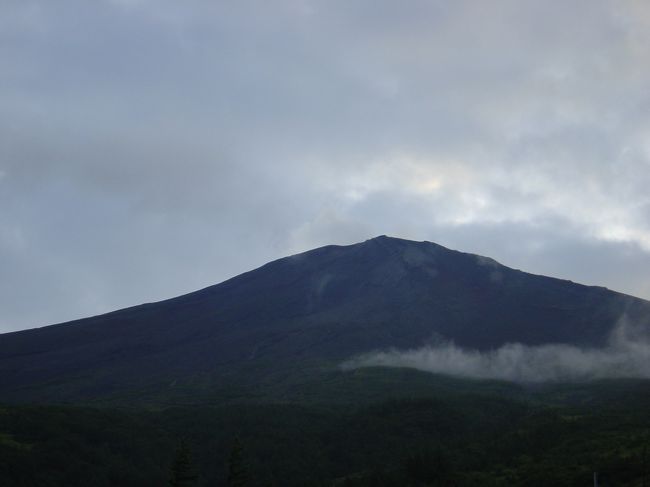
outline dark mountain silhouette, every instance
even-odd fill
[[[299,373],[303,379],[313,371],[325,370],[356,354],[389,347],[404,348],[417,347],[443,338],[465,347],[487,350],[511,341],[529,344],[564,343],[593,346],[604,345],[612,328],[623,315],[636,322],[650,318],[650,302],[608,290],[514,270],[485,257],[454,251],[430,242],[415,242],[382,236],[354,245],[324,247],[278,260],[214,286],[162,302],[146,304],[64,324],[0,335],[0,396],[7,400],[74,401],[114,398],[127,402],[149,397],[183,396],[199,403],[229,395],[251,395]]]

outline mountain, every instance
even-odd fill
[[[511,341],[532,345],[552,343],[601,346],[621,316],[638,323],[650,317],[650,302],[597,287],[527,273],[504,266],[489,258],[455,251],[430,242],[416,242],[382,236],[355,245],[328,246],[278,260],[214,286],[162,302],[146,304],[72,322],[0,335],[0,397],[12,401],[72,402],[111,401],[126,403],[178,401],[193,403],[257,397],[279,390],[288,395],[296,386],[337,372],[338,363],[360,353],[391,347],[402,349],[421,346],[443,338],[472,349],[487,350]]]

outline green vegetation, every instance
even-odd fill
[[[610,381],[578,385],[560,385],[531,389],[489,382],[465,381],[431,376],[432,384],[425,391],[420,374],[378,369],[350,375],[351,383],[324,382],[320,390],[313,383],[297,396],[309,399],[290,403],[254,402],[197,407],[174,407],[161,410],[103,409],[73,406],[7,405],[0,409],[0,485],[21,486],[221,486],[454,486],[588,486],[595,470],[599,472],[601,485],[641,487],[644,475],[644,449],[650,444],[649,385],[647,381]],[[388,398],[386,383],[396,384]],[[352,401],[341,400],[347,393]]]

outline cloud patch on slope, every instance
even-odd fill
[[[407,367],[434,373],[477,379],[494,379],[518,382],[577,381],[611,378],[650,378],[650,341],[642,331],[622,323],[615,328],[607,346],[603,348],[582,348],[570,345],[554,344],[530,346],[519,343],[510,343],[491,351],[468,350],[451,343],[442,343],[437,345],[402,351],[394,349],[370,353],[352,359],[341,365],[346,370],[372,366]]]

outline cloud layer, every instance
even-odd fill
[[[343,364],[344,370],[372,366],[405,367],[441,374],[480,379],[494,379],[519,382],[576,381],[610,378],[650,378],[650,342],[647,336],[628,326],[620,325],[614,331],[607,347],[598,349],[586,349],[568,345],[556,344],[537,346],[529,346],[518,343],[507,344],[495,350],[484,352],[460,348],[451,343],[447,343],[404,351],[393,350],[372,353],[355,358]]]
[[[166,0],[7,0],[0,9],[0,332],[51,323],[174,295],[209,285],[278,257],[328,243],[351,243],[380,234],[437,242],[458,249],[488,255],[507,265],[650,297],[650,124],[647,115],[650,104],[650,6],[643,0],[567,0],[560,4],[534,1],[415,1],[405,5],[383,0],[176,1]]]

